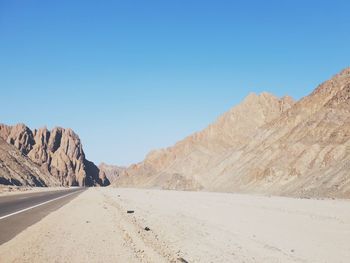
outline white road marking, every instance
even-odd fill
[[[46,204],[60,199],[68,196],[78,192],[79,191],[75,191],[75,192],[67,194],[63,196],[58,197],[44,202],[27,208],[20,210],[4,216],[0,217],[0,220],[4,219],[17,214],[24,212],[29,210]]]

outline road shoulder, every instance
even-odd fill
[[[103,195],[96,189],[89,189],[67,204],[56,211],[53,212],[39,222],[31,226],[8,242],[0,246],[0,253],[2,262],[117,262],[140,262],[134,255],[133,251],[129,249],[115,227],[114,219],[111,215],[113,208],[105,203]]]

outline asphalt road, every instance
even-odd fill
[[[86,189],[84,188],[75,188],[71,189],[54,191],[41,192],[13,195],[0,197],[0,245],[10,240],[26,228],[40,220],[47,215],[61,207],[76,197]]]

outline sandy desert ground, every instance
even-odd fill
[[[350,200],[316,200],[220,193],[100,188],[94,188],[86,191],[66,205],[27,229],[10,241],[0,246],[0,262],[7,262],[260,262],[350,262]],[[135,213],[126,213],[132,209]]]

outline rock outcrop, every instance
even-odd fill
[[[7,143],[0,137],[0,184],[5,185],[28,186],[56,186],[60,185],[59,181],[53,177],[46,171],[42,169],[19,151],[17,148]]]
[[[32,161],[40,166],[42,170],[46,171],[59,181],[62,186],[105,186],[109,184],[108,180],[105,176],[101,175],[98,168],[91,162],[86,159],[80,139],[71,129],[66,129],[57,127],[49,131],[46,127],[33,131],[23,124],[12,126],[0,125],[0,136],[9,144],[14,146],[24,155],[29,157]]]
[[[187,189],[194,190],[201,189],[213,191],[239,191],[264,193],[293,196],[350,197],[350,68],[343,71],[319,86],[308,96],[295,103],[288,97],[280,99],[266,93],[259,95],[252,94],[247,97],[244,102],[225,114],[206,129],[187,138],[172,147],[150,153],[143,162],[130,166],[114,184],[125,186],[154,187],[172,189]]]

